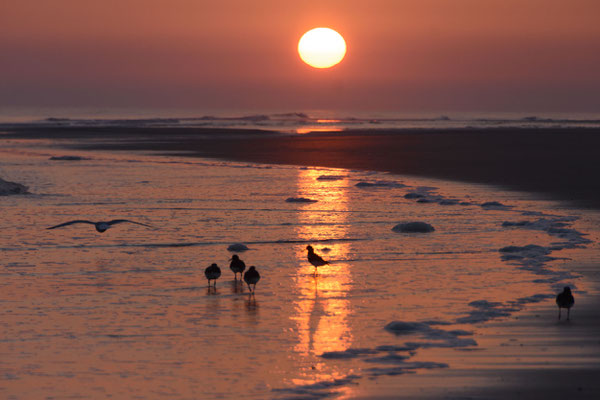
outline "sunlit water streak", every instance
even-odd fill
[[[334,394],[350,398],[358,381],[408,369],[421,373],[434,364],[406,364],[416,360],[452,365],[452,359],[425,359],[418,348],[405,363],[396,363],[410,352],[383,350],[381,346],[403,346],[406,341],[441,344],[430,337],[442,330],[463,329],[476,334],[451,339],[477,339],[477,325],[460,319],[480,317],[468,303],[481,299],[518,310],[528,303],[511,304],[513,298],[552,293],[557,285],[569,283],[579,292],[591,290],[583,279],[561,272],[561,260],[546,261],[546,270],[522,265],[523,259],[501,260],[500,248],[533,244],[547,247],[562,240],[545,231],[501,226],[504,221],[537,220],[522,211],[541,211],[555,216],[575,214],[582,218],[564,225],[598,238],[596,215],[573,210],[562,210],[555,204],[529,200],[524,194],[499,192],[485,187],[402,177],[379,173],[278,166],[274,167],[153,156],[86,153],[90,161],[49,161],[48,154],[62,154],[55,149],[27,147],[13,141],[14,148],[3,147],[0,160],[0,177],[29,185],[34,195],[2,198],[0,288],[0,395],[33,398],[49,395],[91,397],[262,398],[303,396],[308,398]],[[253,297],[243,285],[234,283],[228,264],[228,244],[245,243],[251,250],[240,254],[248,266],[254,264],[263,276]],[[75,218],[97,220],[127,218],[157,226],[158,230],[123,223],[100,235],[91,226],[77,225],[49,231],[43,228]],[[435,186],[434,195],[468,201],[469,205],[422,204],[403,196],[421,186]],[[400,337],[383,328],[392,321],[417,322],[434,320],[450,325],[432,325]],[[437,230],[428,234],[399,234],[390,229],[401,221],[430,222]],[[214,261],[224,270],[215,292],[208,292],[203,270]],[[305,260],[307,243],[332,263],[313,276],[314,268]],[[552,251],[549,256],[577,258],[594,248],[595,243],[579,243],[587,247]],[[514,207],[485,209],[479,205],[491,199]],[[355,186],[360,182],[394,182],[389,186]],[[312,203],[288,203],[289,197],[318,200]]]

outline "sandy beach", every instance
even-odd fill
[[[597,156],[597,150],[600,146],[600,132],[596,129],[494,129],[371,131],[352,131],[298,135],[282,135],[268,131],[200,128],[142,128],[121,126],[102,128],[68,127],[30,127],[26,126],[2,128],[4,138],[39,138],[72,141],[73,148],[108,150],[143,150],[250,162],[382,171],[400,174],[494,185],[508,189],[537,193],[541,197],[567,201],[578,207],[600,208],[600,160]]]
[[[34,193],[46,184],[43,179],[32,177],[41,173],[40,167],[27,167],[25,173],[14,165],[27,165],[32,160],[47,166],[46,179],[52,179],[53,168],[60,168],[62,177],[67,177],[67,182],[79,182],[86,179],[78,174],[79,166],[91,169],[88,176],[94,178],[81,189],[84,197],[97,192],[93,184],[97,178],[106,184],[102,177],[117,173],[123,174],[135,164],[140,171],[125,180],[133,188],[142,189],[146,183],[144,174],[147,169],[145,158],[129,159],[140,152],[152,154],[153,168],[162,168],[160,173],[174,176],[161,182],[177,194],[181,190],[181,200],[174,200],[177,206],[165,210],[171,213],[187,212],[194,216],[195,208],[187,208],[186,203],[195,201],[189,198],[187,176],[202,175],[202,169],[209,165],[203,160],[214,159],[259,163],[248,166],[250,174],[254,167],[263,173],[287,175],[287,169],[270,172],[268,165],[295,165],[309,167],[297,169],[302,179],[296,196],[314,197],[318,195],[313,186],[316,178],[323,175],[329,178],[319,183],[330,197],[331,205],[335,209],[346,201],[347,185],[335,190],[328,179],[334,182],[354,170],[357,176],[363,176],[375,197],[370,202],[380,198],[389,201],[395,197],[387,197],[387,190],[403,190],[403,184],[389,183],[386,174],[372,175],[369,171],[384,171],[424,180],[420,184],[443,187],[448,196],[475,196],[474,190],[480,186],[462,186],[462,182],[493,184],[498,187],[481,185],[482,194],[477,195],[482,200],[493,200],[485,197],[495,193],[507,202],[521,203],[534,210],[538,203],[548,210],[553,209],[577,216],[578,220],[576,227],[583,232],[593,232],[585,239],[591,241],[585,249],[569,248],[552,253],[566,260],[556,261],[549,272],[544,268],[533,270],[543,281],[553,277],[577,281],[576,302],[571,322],[557,321],[553,293],[530,304],[528,299],[502,318],[502,306],[491,306],[487,311],[493,315],[499,310],[501,315],[457,327],[474,333],[472,337],[477,343],[477,347],[461,346],[439,347],[439,343],[420,349],[412,358],[417,366],[434,360],[450,366],[445,368],[411,370],[409,364],[392,365],[386,368],[378,366],[370,379],[358,378],[351,367],[356,363],[366,362],[367,367],[371,361],[367,358],[378,352],[372,349],[363,350],[367,356],[353,356],[348,360],[344,357],[331,360],[340,369],[335,373],[320,371],[328,365],[318,362],[317,372],[321,372],[320,378],[309,378],[312,364],[305,364],[313,357],[330,350],[345,352],[357,347],[362,348],[371,344],[361,337],[361,330],[354,326],[354,342],[340,339],[343,332],[352,326],[348,321],[354,307],[342,299],[347,295],[344,288],[357,283],[343,274],[343,270],[354,270],[359,277],[363,272],[354,269],[354,264],[361,265],[365,247],[356,256],[352,249],[354,245],[343,243],[348,234],[342,234],[340,244],[328,244],[334,249],[328,256],[340,259],[343,264],[325,276],[323,284],[328,290],[312,293],[313,287],[303,285],[310,271],[302,267],[301,272],[291,277],[299,286],[300,295],[297,309],[302,309],[313,303],[315,308],[308,315],[299,314],[295,317],[299,322],[299,328],[306,324],[306,338],[302,330],[298,332],[300,343],[293,349],[307,359],[301,364],[310,371],[302,373],[303,378],[294,380],[296,386],[286,387],[272,387],[269,397],[278,398],[320,398],[325,397],[367,399],[420,398],[429,399],[447,398],[495,399],[514,398],[535,399],[596,398],[600,392],[596,377],[600,363],[600,327],[599,302],[600,285],[598,249],[600,238],[597,228],[599,199],[595,177],[598,171],[598,160],[592,156],[598,142],[597,133],[586,130],[576,131],[530,131],[509,133],[497,131],[404,132],[367,132],[324,133],[294,136],[258,131],[228,131],[176,129],[132,129],[128,128],[92,129],[75,128],[71,129],[34,129],[22,127],[18,129],[3,129],[4,133],[0,137],[0,146],[5,143],[4,154],[8,158],[14,147],[18,158],[6,165],[5,170],[12,171],[6,178],[14,180],[21,176]],[[101,275],[113,273],[102,264],[113,261],[104,254],[102,247],[95,247],[97,239],[94,234],[71,237],[65,230],[66,236],[61,236],[71,250],[77,252],[74,264],[69,261],[69,270],[96,268]],[[134,237],[139,247],[153,253],[155,244],[165,249],[166,253],[145,261],[151,265],[156,261],[173,259],[184,264],[195,258],[193,250],[197,244],[194,235],[185,238],[182,243],[170,243],[172,233],[167,232],[158,240],[149,238],[143,230],[140,237]],[[347,232],[339,224],[346,224],[346,217],[324,214],[323,219],[332,223],[331,227],[317,228],[322,221],[313,219],[310,209],[319,210],[328,205],[319,203],[305,205],[299,204],[300,220],[310,224],[298,231],[301,240],[313,240],[320,237],[330,241],[331,234]],[[497,274],[497,249],[503,246],[502,241],[511,240],[513,244],[543,243],[539,235],[534,238],[526,236],[527,232],[518,229],[504,233],[490,243],[492,254],[479,261],[471,260],[458,253],[450,256],[447,262],[473,264],[473,271],[483,268],[492,268],[485,274]],[[162,208],[143,208],[139,211],[120,205],[125,201],[123,195],[115,194],[108,199],[101,195],[98,203],[73,203],[77,210],[95,213],[99,207],[126,214],[135,219],[142,217],[138,213],[152,215]],[[268,314],[283,312],[276,307],[279,291],[266,281],[266,298],[260,299],[261,313],[257,315],[257,306],[252,303],[246,304],[249,320],[245,322],[247,328],[255,329],[260,320],[269,320]],[[7,394],[18,392],[41,395],[44,391],[27,391],[27,381],[19,370],[4,362],[3,367],[11,383],[0,387]],[[490,289],[487,294],[501,303],[516,297],[520,297],[535,289],[527,285],[511,282],[511,271],[498,277],[520,290],[514,294],[502,292],[502,287]],[[189,287],[188,269],[183,269],[183,275],[174,280],[185,297],[168,301],[188,302],[187,293],[191,293],[193,301],[205,301],[195,291],[199,288]],[[138,269],[137,260],[132,258],[127,251],[121,254],[120,245],[125,250],[129,248],[131,239],[123,235],[112,245],[122,263]],[[63,244],[55,248],[42,241],[40,249],[50,257],[50,276],[59,272],[51,265],[55,262],[62,268]],[[117,300],[110,295],[116,283],[109,279],[105,282],[90,282],[94,286],[98,284],[96,297]],[[7,240],[5,254],[11,256],[7,260],[8,268],[19,271],[23,261],[15,258],[22,250],[10,248]],[[110,337],[125,338],[138,333],[136,329],[128,328],[116,331],[109,325],[105,327],[97,326],[96,331],[114,331]],[[267,265],[274,263],[275,256],[269,248],[278,241],[257,245],[266,255],[260,260]],[[206,306],[199,312],[207,318],[214,318],[211,311],[215,306],[229,312],[213,298],[209,297]],[[50,211],[44,219],[48,225],[56,221],[50,217],[57,212],[69,215],[71,207],[63,208],[61,199],[57,198],[56,211]],[[35,213],[36,208],[21,208],[15,200],[11,200],[10,207],[15,210],[14,222],[20,221],[18,215]],[[216,223],[206,235],[206,240],[222,237],[229,238],[223,232],[223,223]],[[220,207],[223,184],[230,185],[229,180],[218,179],[215,183],[215,205]],[[375,314],[375,320],[361,323],[367,326],[374,323],[378,333],[389,316]],[[284,253],[287,261],[282,265],[293,263],[304,248],[297,244],[293,254]],[[15,298],[19,297],[12,281],[19,282],[18,275],[8,274],[8,288]],[[217,397],[228,391],[225,386],[217,385],[211,389],[209,397]],[[395,318],[419,319],[418,308],[405,315],[402,310]],[[275,275],[284,280],[290,279],[286,272],[278,270],[267,270],[266,276]],[[178,396],[193,393],[202,393],[202,389],[191,390],[185,382]],[[441,221],[447,220],[444,209],[440,209],[441,214],[432,213],[429,217]],[[134,379],[133,387],[139,393],[151,394],[146,389],[142,389],[138,380]],[[447,239],[441,237],[433,249],[444,248],[448,245]],[[117,385],[112,393],[133,394],[123,386]],[[264,388],[257,387],[250,398],[264,397]],[[121,373],[129,376],[144,376],[143,369]],[[202,202],[194,206],[203,214],[211,211]],[[85,266],[90,255],[89,251],[95,259],[100,260],[98,265]],[[349,170],[313,170],[315,166],[345,168]],[[68,294],[71,301],[79,301],[81,294],[77,291]],[[212,245],[201,251],[201,258],[210,257]],[[104,360],[102,369],[108,374],[114,367]],[[43,358],[49,363],[54,359],[53,354],[43,351]],[[542,138],[547,149],[542,153],[536,151]],[[35,242],[35,237],[29,238],[26,233],[19,233],[25,242]],[[502,222],[504,210],[491,211]],[[116,174],[113,183],[123,190],[123,185]],[[182,231],[189,235],[195,231],[194,224]],[[419,261],[418,268],[428,268],[435,259],[424,264]],[[86,337],[78,328],[71,328],[74,335]],[[378,261],[388,268],[392,268],[395,262]],[[72,368],[67,371],[65,376],[79,376]],[[437,318],[447,318],[445,311],[433,314]],[[475,288],[480,284],[468,277],[467,282]],[[355,290],[359,300],[363,289],[356,285]],[[557,199],[555,203],[538,200],[547,197]],[[263,231],[248,230],[249,238]],[[157,377],[158,381],[168,386],[173,383]],[[78,386],[77,393],[88,393],[83,386]],[[13,332],[11,322],[4,325],[8,332]],[[478,206],[470,211],[478,215],[482,209]],[[202,217],[200,224],[205,225],[212,220]],[[116,161],[117,170],[105,169]],[[12,355],[12,350],[5,349],[4,353],[9,359]],[[218,213],[212,217],[216,221],[225,217]],[[393,337],[388,333],[383,336],[385,343]],[[552,174],[542,174],[543,168],[550,168]],[[215,164],[217,176],[221,176],[219,164]],[[188,168],[187,173],[177,172],[177,168]],[[198,167],[192,161],[195,157],[200,157]],[[234,178],[238,185],[247,185],[238,178]],[[232,194],[230,201],[243,201]],[[127,269],[118,273],[127,276],[131,273]],[[460,234],[455,239],[459,243],[465,238]],[[154,196],[159,193],[153,189],[147,196]],[[45,380],[46,389],[52,387],[50,381]],[[234,291],[232,295],[234,300],[241,295]],[[19,317],[11,316],[10,321],[20,321]],[[427,327],[424,332],[440,332]],[[450,290],[441,296],[454,296]],[[29,253],[25,250],[24,261],[29,259]],[[96,356],[88,354],[86,359],[93,360]],[[383,299],[380,306],[390,307]],[[61,183],[57,182],[50,187],[61,187]],[[505,192],[502,188],[509,188],[515,192]],[[218,319],[214,319],[214,327],[219,326]],[[218,242],[216,246],[225,247],[225,243]],[[127,279],[136,282],[137,275]],[[390,289],[389,297],[398,289]],[[63,335],[59,329],[54,328],[58,335]],[[182,327],[186,327],[186,321],[181,321]],[[127,362],[136,363],[136,357]],[[487,233],[481,232],[482,237],[488,237]],[[53,157],[56,161],[43,161]],[[237,324],[235,317],[230,324]],[[258,372],[257,379],[264,379]],[[418,207],[434,207],[426,204]],[[65,396],[76,392],[64,392]],[[97,169],[104,172],[91,173]],[[418,208],[428,215],[426,209]],[[462,215],[459,210],[454,217]],[[126,191],[126,196],[135,195]],[[443,203],[443,198],[434,201]],[[103,382],[95,377],[94,382]],[[523,264],[526,272],[530,268]],[[160,199],[156,206],[165,201]],[[196,367],[202,367],[189,360]],[[377,190],[378,181],[382,186]],[[48,207],[41,203],[38,207]],[[75,280],[74,285],[82,285]],[[168,292],[173,289],[162,288]],[[346,375],[339,375],[345,370]],[[363,295],[370,296],[367,291]]]

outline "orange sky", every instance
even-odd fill
[[[592,112],[600,110],[600,0],[341,0],[337,1],[227,0],[213,1],[191,0],[55,0],[51,1],[3,0],[0,4],[0,106],[114,106],[210,108],[237,109],[242,108],[384,110],[409,111],[571,111]],[[332,70],[315,70],[300,62],[295,49],[301,33],[316,26],[329,26],[339,31],[349,44],[347,58]]]

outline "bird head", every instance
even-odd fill
[[[569,286],[565,286],[567,287],[564,287],[564,291],[565,293],[569,293],[570,295],[571,291],[571,290]]]
[[[217,267],[219,266],[215,263],[213,263],[212,262],[211,267]]]
[[[238,255],[234,254],[230,260],[239,260],[239,259]]]
[[[314,251],[312,246],[308,245],[306,248],[309,252],[313,252]]]
[[[250,266],[249,271],[251,271],[255,270],[255,266]]]

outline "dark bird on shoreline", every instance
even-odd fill
[[[253,265],[251,266],[248,271],[245,272],[243,276],[244,281],[246,282],[251,293],[254,293],[255,288],[257,283],[260,279],[260,275]],[[254,285],[254,291],[250,286],[250,285]]]
[[[214,263],[205,269],[205,275],[208,281],[209,288],[211,286],[210,281],[214,279],[214,286],[216,289],[216,283],[217,279],[221,276],[221,271],[217,264]]]
[[[324,260],[322,257],[315,253],[313,247],[309,245],[306,248],[308,252],[307,257],[308,261],[315,267],[315,275],[317,272],[317,268],[321,266],[328,265],[329,263],[330,262]]]
[[[564,287],[563,292],[557,295],[556,300],[556,304],[558,305],[559,311],[558,319],[561,320],[561,309],[566,307],[567,311],[567,320],[571,319],[570,318],[570,309],[574,304],[574,298],[571,292],[570,287],[566,286],[568,287]]]
[[[96,230],[101,233],[105,232],[108,229],[113,225],[126,222],[144,226],[151,228],[155,228],[151,226],[146,224],[145,224],[125,219],[114,219],[116,220],[95,222],[84,220],[75,220],[67,222],[54,226],[45,229],[53,229],[62,227],[74,224],[82,223],[94,225]]]
[[[234,273],[234,279],[237,279],[237,273],[240,273],[240,280],[242,279],[242,275],[246,267],[245,263],[240,259],[238,255],[233,255],[231,259],[230,268]]]

